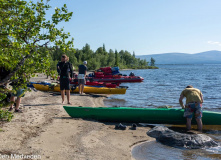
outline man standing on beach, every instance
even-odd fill
[[[79,90],[79,94],[82,95],[84,90],[85,78],[87,69],[86,64],[87,66],[87,61],[85,61],[84,60],[83,65],[79,65],[79,68],[78,72],[79,70],[78,78]]]
[[[188,85],[182,92],[179,99],[179,102],[182,108],[185,109],[184,113],[184,117],[186,117],[187,121],[186,126],[188,131],[189,130],[191,129],[191,122],[193,115],[194,112],[197,123],[198,129],[200,131],[202,131],[202,110],[203,96],[200,90],[195,88],[192,87],[194,86]],[[185,96],[186,98],[186,104],[184,107],[183,101],[182,101]]]
[[[57,71],[60,76],[60,88],[62,100],[62,104],[64,101],[65,91],[66,89],[66,92],[68,104],[72,104],[70,102],[70,87],[69,72],[70,74],[71,80],[73,77],[73,68],[71,63],[67,61],[69,60],[67,59],[69,59],[64,53],[61,58],[61,63],[60,61],[57,65]]]

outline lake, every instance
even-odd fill
[[[204,99],[203,109],[208,110],[219,111],[221,108],[220,103],[221,105],[221,64],[213,65],[209,65],[203,64],[205,65],[157,65],[159,69],[133,70],[125,70],[120,73],[129,75],[130,72],[134,72],[135,75],[143,77],[144,81],[141,83],[123,83],[120,85],[129,87],[125,95],[113,95],[105,100],[105,105],[110,107],[111,106],[136,107],[141,107],[154,108],[167,105],[176,108],[180,108],[179,101],[179,97],[181,92],[187,85],[191,85],[195,88],[201,89]]]

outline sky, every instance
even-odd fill
[[[182,53],[197,53],[212,50],[217,50],[221,51],[221,0],[51,0],[49,3],[54,11],[55,6],[60,8],[63,4],[67,4],[68,11],[73,12],[73,16],[69,22],[60,24],[66,32],[69,32],[74,39],[74,48],[82,49],[83,46],[87,43],[90,45],[91,49],[95,51],[98,47],[102,47],[104,43],[107,50],[111,49],[119,51],[122,50],[126,50],[137,55],[142,55],[179,52]]]

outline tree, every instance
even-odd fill
[[[133,50],[133,56],[135,59],[135,52]]]
[[[151,57],[151,64],[149,65],[154,66],[155,66],[155,59]]]
[[[103,47],[99,47],[96,51],[95,53],[100,55],[104,55]]]
[[[106,52],[105,45],[104,43],[103,46],[103,51]]]
[[[55,8],[54,13],[52,16],[51,20],[46,20],[46,11],[52,7],[48,4],[49,0],[45,4],[42,0],[39,2],[34,3],[33,1],[28,2],[24,0],[0,0],[0,37],[1,35],[0,44],[0,67],[10,71],[10,73],[5,78],[0,77],[0,85],[11,82],[18,78],[21,75],[26,74],[25,82],[29,80],[35,73],[40,72],[45,72],[50,68],[49,60],[50,56],[48,50],[41,50],[41,48],[46,48],[49,46],[55,46],[59,48],[63,53],[73,48],[73,38],[69,39],[71,33],[65,33],[63,28],[59,29],[55,27],[62,21],[68,22],[72,16],[72,12],[68,12],[66,4],[65,4],[60,8]],[[6,96],[4,90],[1,90],[0,101]]]
[[[89,60],[87,66],[89,70],[94,70],[99,68],[101,64],[100,65],[100,61],[99,61],[95,58],[93,58]]]
[[[115,54],[113,50],[111,49],[110,48],[108,55],[108,59],[107,63],[109,63],[106,65],[110,66],[114,66],[115,62]]]
[[[115,66],[119,66],[119,58],[117,50],[115,50]]]
[[[81,57],[81,61],[89,60],[93,55],[93,51],[90,49],[90,45],[88,44],[86,44],[84,48],[83,46],[82,52],[83,50],[83,56]]]

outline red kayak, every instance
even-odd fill
[[[93,77],[94,82],[95,81],[102,82],[110,82],[114,83],[113,82],[117,83],[130,82],[141,82],[145,79],[139,76],[122,76],[120,77],[107,78],[103,77],[105,78]]]
[[[119,83],[111,83],[99,82],[95,81],[91,82],[90,81],[86,81],[86,84],[84,85],[93,86],[104,87],[111,88],[115,88],[119,86],[121,84]],[[70,82],[70,84],[74,84],[78,85],[78,81],[75,80],[74,82]]]
[[[104,87],[111,88],[115,88],[119,87],[120,83],[119,82],[117,83],[111,82],[113,83],[100,82],[93,80],[95,79],[90,78],[85,78],[89,80],[90,81],[86,81],[86,84],[85,85],[91,86]],[[70,84],[73,84],[78,85],[78,79],[76,78],[72,80],[74,81],[71,81],[71,78],[69,78],[70,82]],[[61,77],[58,77],[58,81],[59,79]]]
[[[89,74],[89,77],[93,79],[94,81],[103,82],[117,83],[128,82],[141,82],[145,79],[139,76],[135,76],[133,72],[131,72],[129,76],[125,75],[122,75],[119,71],[119,67],[104,67],[106,68],[101,68],[95,71],[94,72],[93,74]]]

